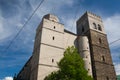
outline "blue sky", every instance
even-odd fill
[[[120,0],[58,0],[60,1],[54,0],[45,0],[41,6],[37,11],[32,18],[25,27],[19,35],[14,41],[10,48],[6,50],[7,47],[10,42],[15,36],[20,29],[22,28],[23,24],[24,24],[35,9],[37,7],[41,0],[0,0],[0,80],[12,80],[8,77],[13,76],[14,76],[15,73],[18,73],[25,63],[29,58],[31,55],[33,51],[34,40],[35,36],[36,29],[40,22],[42,17],[46,14],[51,13],[56,15],[59,17],[61,24],[62,22],[65,26],[65,29],[75,32],[75,20],[76,20],[86,11],[90,11],[96,14],[101,16],[103,20],[109,43],[115,40],[120,38],[120,33],[119,35],[120,29],[119,30],[120,24],[120,10],[119,3],[120,5]],[[110,45],[111,53],[117,74],[120,74],[120,41]],[[71,28],[73,25],[74,29],[72,31]],[[77,15],[76,13],[77,11]]]

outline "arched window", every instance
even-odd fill
[[[102,31],[102,29],[100,25],[98,23],[98,30]]]
[[[97,27],[95,23],[93,23],[93,28],[96,29],[97,29]]]

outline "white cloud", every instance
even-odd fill
[[[115,14],[115,15],[108,17],[103,20],[106,32],[107,32],[107,35],[109,43],[110,43],[118,39],[120,39],[120,14]],[[120,55],[118,51],[116,53],[116,50],[119,46],[120,48],[120,41],[119,41],[115,42],[115,43],[110,45],[112,51],[111,52],[113,53],[111,53],[113,60],[115,64],[115,70],[117,75],[120,75],[120,64],[118,64],[119,57]],[[114,50],[115,48],[115,52]]]
[[[0,15],[0,40],[4,39],[10,35],[8,31],[7,33],[7,29],[4,28],[4,17],[3,19]]]
[[[51,13],[55,14],[56,13],[61,15],[62,11],[64,11],[64,8],[63,7],[69,6],[73,6],[73,3],[76,1],[72,0],[60,0],[59,2],[56,0],[45,0],[39,8],[36,13],[38,17],[39,16],[41,18],[46,14]],[[41,1],[35,0],[37,1],[30,0],[30,3],[33,10],[35,10],[35,9],[40,2]],[[60,9],[63,8],[62,10]],[[65,16],[65,13],[64,14]]]
[[[67,5],[72,6],[74,2],[74,0],[60,0],[59,2],[56,0],[45,0],[41,6],[42,6],[41,8],[43,8],[43,6],[44,4],[44,7],[48,8],[48,6],[50,10],[50,7],[57,8],[59,8],[63,6],[63,5]],[[36,8],[37,5],[35,5],[41,2],[39,0],[33,1],[34,0],[29,0],[31,5],[33,9]]]
[[[120,38],[120,14],[116,14],[118,15],[114,15],[103,20],[104,24],[108,37],[109,42],[111,42]]]
[[[117,76],[118,75],[120,75],[120,64],[115,64],[115,68]]]
[[[7,76],[9,77],[6,77],[2,80],[13,80],[13,77]]]
[[[29,5],[22,6],[25,4],[25,0],[23,2],[23,0],[19,3],[17,4],[20,4],[16,6],[17,10],[17,12],[15,13],[9,12],[10,14],[14,14],[10,17],[4,17],[2,13],[1,14],[1,9],[0,12],[0,43],[1,43],[5,42],[9,37],[10,41],[17,33],[21,28],[26,21],[27,18],[25,17],[28,17],[31,11],[30,6],[31,5],[28,6]],[[21,0],[17,1],[19,2]],[[27,7],[28,9],[25,8]],[[4,10],[3,11],[4,13]],[[7,12],[6,13],[7,15]]]

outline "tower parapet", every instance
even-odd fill
[[[87,10],[86,14],[91,17],[93,17],[100,21],[102,21],[101,17],[91,12],[88,12]]]
[[[57,16],[50,14],[45,15],[43,18],[45,18],[52,21],[57,22],[59,22],[59,20]]]

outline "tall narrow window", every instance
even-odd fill
[[[82,32],[84,32],[84,26],[82,26]]]
[[[55,25],[54,28],[55,30]]]
[[[53,41],[55,39],[54,35],[53,37]]]
[[[54,61],[54,59],[52,59],[52,64]]]
[[[103,39],[99,38],[99,42],[101,45],[102,41],[102,40]]]
[[[97,27],[95,23],[93,23],[93,28],[96,29],[97,29]]]
[[[107,75],[106,80],[109,80],[109,77]]]
[[[100,25],[98,23],[98,30],[102,31],[102,29]]]
[[[105,57],[103,56],[101,57],[102,61],[106,62],[105,61]]]

